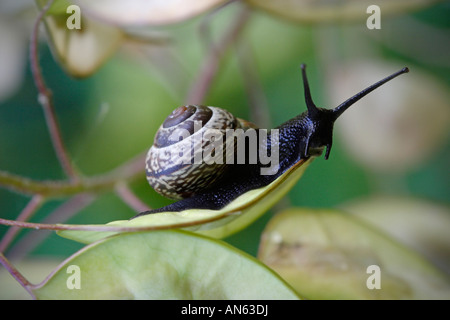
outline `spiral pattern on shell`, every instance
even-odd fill
[[[159,129],[155,137],[154,142],[147,155],[146,162],[146,173],[149,184],[159,193],[166,197],[173,199],[180,199],[189,197],[198,192],[207,188],[223,174],[227,166],[225,162],[208,164],[208,159],[204,158],[203,150],[211,143],[210,137],[217,134],[225,136],[227,129],[232,129],[254,127],[251,123],[236,118],[229,112],[220,108],[207,106],[189,105],[177,108],[169,115]],[[225,159],[228,148],[223,147],[223,159]]]

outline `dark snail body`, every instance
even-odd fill
[[[258,155],[258,161],[253,164],[249,163],[249,151],[247,145],[245,164],[227,164],[224,173],[211,180],[209,185],[199,190],[185,198],[161,208],[143,212],[136,216],[160,212],[176,212],[191,209],[206,209],[217,210],[222,208],[241,195],[251,190],[266,186],[274,181],[301,159],[306,159],[312,156],[320,155],[326,147],[325,159],[328,159],[332,144],[332,135],[334,122],[347,108],[366,95],[380,86],[399,75],[410,71],[405,68],[363,90],[334,109],[317,108],[312,101],[304,65],[302,65],[302,71],[307,111],[299,115],[277,127],[279,134],[278,139],[273,139],[271,130],[267,130],[267,139],[262,139],[258,129],[256,131],[258,144],[266,149],[266,154],[270,154],[272,147],[272,143],[278,143],[279,163],[273,174],[261,175],[261,168],[268,166],[262,165]],[[196,106],[188,106],[177,109],[166,121],[173,122],[173,114],[184,120],[188,119],[193,113]],[[240,127],[237,123],[228,120],[233,128]],[[189,114],[182,114],[186,110]],[[161,171],[160,175],[167,173]],[[147,171],[147,176],[152,173]],[[149,158],[146,165],[149,165]]]

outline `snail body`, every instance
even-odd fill
[[[175,212],[190,209],[206,209],[219,210],[241,195],[248,191],[266,186],[275,180],[300,160],[320,155],[326,147],[325,159],[328,159],[332,145],[333,126],[336,119],[353,104],[372,91],[399,75],[409,71],[406,67],[368,87],[344,102],[334,109],[317,108],[313,103],[306,74],[306,67],[302,64],[302,73],[307,110],[270,131],[258,128],[250,122],[234,117],[227,111],[219,108],[191,105],[179,107],[164,121],[155,137],[154,145],[150,148],[146,160],[146,172],[148,181],[156,191],[167,197],[180,200],[161,208],[140,213],[138,216],[165,211]],[[252,144],[258,147],[256,153],[250,144],[245,144],[245,149],[237,150],[235,139],[220,140],[229,130],[236,131],[245,136],[251,131],[255,138]],[[195,159],[196,155],[206,154],[191,152],[195,150],[204,150],[206,149],[215,150],[208,154],[217,160],[211,164],[211,158]],[[244,154],[244,161],[236,161],[237,151]],[[277,160],[268,166],[267,155]],[[218,144],[225,144],[221,149]]]

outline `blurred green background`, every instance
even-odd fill
[[[332,87],[348,79],[332,77],[334,70],[339,67],[358,75],[354,62],[362,60],[376,71],[379,65],[386,66],[383,77],[405,66],[410,67],[411,73],[393,81],[392,86],[399,89],[387,98],[388,91],[382,88],[372,94],[382,105],[386,100],[396,104],[409,104],[399,84],[415,74],[433,78],[433,82],[424,81],[410,90],[431,93],[424,99],[430,103],[412,107],[428,110],[446,121],[439,133],[426,138],[424,143],[434,147],[412,151],[413,164],[403,160],[377,168],[358,159],[346,148],[345,136],[335,131],[333,149],[329,160],[317,158],[287,197],[254,224],[225,240],[251,254],[256,255],[261,233],[268,220],[279,210],[288,206],[311,207],[338,207],[353,200],[380,194],[415,196],[448,205],[450,200],[449,169],[450,149],[448,124],[450,73],[450,1],[444,1],[421,10],[382,17],[380,30],[368,30],[365,20],[347,22],[312,24],[295,23],[258,10],[253,11],[249,22],[236,43],[229,48],[203,104],[226,108],[237,116],[258,122],[252,117],[251,102],[247,90],[252,88],[266,109],[270,127],[276,126],[305,110],[300,70],[300,63],[306,63],[314,100],[318,106],[330,108],[342,103],[333,94]],[[85,79],[71,78],[56,61],[45,41],[39,46],[40,62],[47,85],[53,91],[54,101],[64,140],[75,165],[87,176],[107,172],[149,148],[157,129],[167,115],[178,106],[188,103],[185,98],[209,52],[199,31],[203,16],[166,27],[154,28],[170,38],[167,44],[127,44],[105,62],[97,72]],[[65,179],[52,148],[42,111],[37,101],[37,92],[31,76],[26,50],[26,37],[22,35],[23,41],[14,57],[24,60],[18,70],[21,75],[16,87],[1,96],[0,107],[0,170],[40,180]],[[82,246],[49,232],[23,230],[10,248],[10,253],[19,256],[25,252],[33,256],[47,256],[66,257]],[[103,194],[67,222],[91,224],[131,218],[135,213],[112,192]],[[0,187],[0,217],[14,220],[30,198]],[[237,9],[231,6],[216,13],[210,21],[211,41],[218,41],[233,19]],[[169,203],[150,188],[143,172],[142,177],[130,185],[136,194],[152,208]],[[381,78],[376,74],[370,74],[364,70],[364,80],[348,80],[351,91],[342,93],[347,98]],[[27,30],[26,21],[22,27],[10,12],[2,12],[3,22],[15,27],[4,38],[22,39],[13,32]],[[67,199],[48,201],[31,220],[38,223]],[[242,64],[247,58],[255,74],[253,84],[245,80]],[[376,104],[368,107],[362,99],[355,108],[377,108]],[[428,88],[438,82],[437,97]],[[8,229],[0,225],[0,238]],[[424,130],[435,127],[434,123],[428,123]],[[34,239],[39,236],[47,236],[41,242]],[[0,77],[12,77],[2,71]]]

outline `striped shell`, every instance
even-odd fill
[[[149,184],[159,193],[168,198],[179,199],[190,197],[197,192],[205,189],[222,176],[226,168],[225,160],[220,163],[212,162],[213,159],[203,152],[211,143],[211,135],[226,137],[226,129],[244,129],[255,126],[245,120],[237,119],[227,111],[216,107],[192,105],[178,107],[168,116],[156,134],[153,145],[148,152],[146,160],[146,173]],[[223,159],[225,159],[228,148],[223,147]]]

